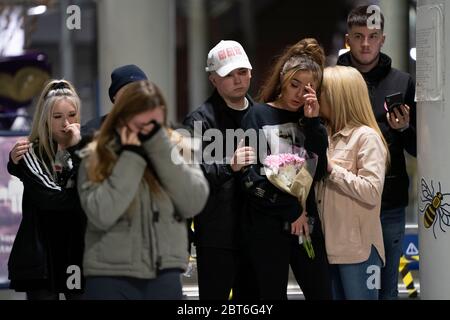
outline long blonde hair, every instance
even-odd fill
[[[69,81],[63,80],[50,80],[43,89],[37,103],[33,119],[31,131],[29,137],[29,141],[38,145],[38,153],[40,160],[48,174],[54,177],[55,173],[52,165],[50,169],[42,159],[48,159],[53,165],[56,153],[55,144],[52,137],[53,133],[51,123],[53,110],[56,103],[62,100],[67,100],[76,108],[76,122],[80,123],[80,111],[81,105],[80,100],[73,86]]]
[[[387,154],[387,163],[389,166],[390,158],[388,145],[379,127],[373,112],[366,83],[358,70],[352,67],[338,66],[325,68],[322,89],[322,98],[324,98],[332,110],[330,114],[329,125],[332,135],[347,127],[351,128],[363,126],[367,126],[373,129],[377,132],[386,148]]]
[[[118,157],[116,153],[109,147],[111,142],[115,137],[117,128],[122,126],[128,122],[131,118],[141,113],[158,108],[162,108],[164,115],[164,119],[166,119],[166,102],[159,88],[152,82],[146,80],[131,83],[127,85],[123,93],[115,103],[112,110],[108,115],[93,143],[95,149],[87,164],[87,174],[90,181],[95,182],[101,182],[110,176]],[[152,169],[147,166],[144,177],[148,184],[151,191],[158,192],[160,189],[158,181],[155,174]]]

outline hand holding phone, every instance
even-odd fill
[[[398,92],[399,93],[392,94],[385,97],[385,108],[387,112],[386,116],[390,127],[396,130],[404,131],[409,125],[409,107],[404,104],[403,97],[402,93]]]
[[[394,109],[397,108],[401,115],[402,114],[400,106],[403,104],[403,95],[401,92],[397,92],[397,93],[392,94],[385,97],[386,107],[388,112],[390,113],[394,113]]]

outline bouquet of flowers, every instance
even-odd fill
[[[308,152],[303,148],[294,148],[292,153],[286,153],[274,154],[267,156],[263,163],[264,164],[265,174],[270,182],[279,189],[296,197],[304,210],[306,207],[306,200],[310,190],[317,165],[317,155]],[[306,235],[306,241],[300,238],[307,253],[310,258],[314,258],[314,250],[313,250],[309,235]]]
[[[317,156],[313,153],[309,153],[303,148],[299,148],[298,152],[292,153],[287,153],[273,154],[266,157],[264,164],[265,174],[270,182],[279,189],[296,197],[299,201],[303,208],[306,208],[306,200],[312,184],[317,164]]]

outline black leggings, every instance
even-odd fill
[[[287,289],[289,270],[290,235],[283,230],[282,223],[277,217],[269,216],[253,210],[246,213],[252,216],[251,220],[247,220],[243,229],[242,250],[239,265],[238,277],[236,283],[236,291],[235,296],[237,300],[287,300]]]
[[[317,224],[314,228],[313,233],[311,237],[315,255],[314,259],[309,258],[306,251],[303,246],[298,244],[298,237],[293,236],[291,238],[290,265],[294,275],[304,295],[306,300],[331,300],[332,298],[330,269],[327,258],[324,239],[319,220],[317,218]]]
[[[238,258],[236,250],[228,249],[204,247],[196,247],[197,259],[199,300],[228,300],[231,290],[234,286],[235,277],[237,269],[237,260]]]

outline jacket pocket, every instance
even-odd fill
[[[349,171],[353,172],[355,171],[353,167],[353,161],[344,159],[333,159],[333,162],[340,167],[341,167]]]
[[[347,170],[354,172],[355,170],[356,164],[355,166],[356,161],[355,157],[356,157],[355,153],[353,150],[347,149],[334,149],[331,156],[332,162]]]
[[[158,255],[157,264],[158,269],[175,268],[185,269],[188,259],[187,232],[186,222],[183,218],[179,221],[174,218],[170,219],[161,219],[154,224],[157,239]]]
[[[351,218],[349,229],[348,238],[351,245],[352,246],[359,247],[361,244],[361,233],[359,217],[356,215],[352,217]]]
[[[113,264],[130,264],[132,260],[132,245],[131,228],[128,223],[125,219],[121,220],[113,227],[101,237],[99,247],[99,255],[100,261]]]

